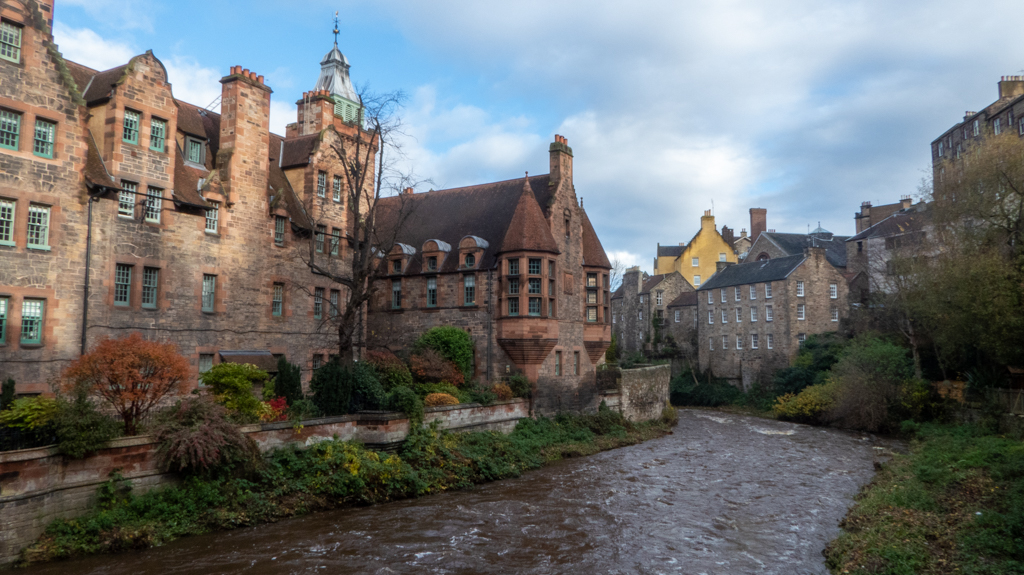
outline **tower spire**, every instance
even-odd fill
[[[334,27],[333,31],[334,37],[334,44],[337,48],[337,39],[339,32],[339,26],[338,28],[339,21],[338,16],[339,12],[336,11],[333,19],[334,23]]]

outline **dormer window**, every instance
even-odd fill
[[[437,256],[431,256],[427,258],[427,267],[426,265],[428,271],[437,271]]]
[[[186,137],[186,161],[190,163],[201,165],[205,165],[205,145],[203,141],[192,137]]]
[[[395,259],[397,260],[392,260],[392,273],[396,274],[401,273],[402,269],[402,264],[401,260]]]
[[[472,254],[466,254],[464,261],[464,267],[471,268],[475,267],[475,256]]]

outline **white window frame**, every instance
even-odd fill
[[[694,280],[694,284],[693,282],[694,287],[699,287],[701,284],[701,276],[699,275],[694,275],[696,276],[693,276]]]
[[[839,320],[839,311],[837,306],[831,306],[830,314],[831,316],[831,321],[834,322],[838,322]]]
[[[736,309],[735,307],[735,314],[736,318],[735,321],[739,324],[742,320],[742,308],[737,307]]]
[[[680,310],[674,310],[674,322],[679,324],[680,320]]]
[[[755,285],[750,285],[749,288],[749,299],[753,301],[757,299],[756,296],[756,290],[757,292]]]
[[[727,254],[725,253],[720,253],[719,256],[719,262],[726,262],[727,260]]]
[[[713,291],[708,289],[707,294],[707,302],[708,304],[712,304],[714,303],[713,298]]]
[[[735,286],[734,289],[734,298],[737,302],[741,301],[741,295],[742,291],[740,286]]]
[[[713,345],[714,339],[713,337],[709,337],[709,350],[713,351],[714,349]]]
[[[797,304],[797,320],[802,321],[806,319],[806,309],[805,304]]]
[[[752,322],[756,322],[758,321],[758,317],[757,308],[756,306],[752,306],[750,309],[750,321]]]
[[[218,234],[219,222],[219,202],[209,202],[212,207],[206,210],[205,233]]]
[[[317,197],[322,198],[326,198],[327,178],[327,173],[322,170],[318,170],[317,177]]]
[[[796,284],[796,296],[799,297],[803,297],[805,296],[805,292],[804,283],[803,281],[797,281]]]
[[[657,291],[656,294],[656,305],[660,306],[663,305],[663,291]],[[588,303],[597,303],[596,301],[594,302],[589,302],[588,300]]]
[[[163,189],[150,186],[147,189],[144,218],[145,222],[159,224],[161,223],[162,200],[163,194]]]
[[[136,202],[137,183],[131,182],[126,182],[122,181],[121,186],[122,190],[119,191],[118,212],[118,217],[134,218]]]
[[[768,333],[770,334],[766,334],[766,348],[769,349],[773,349],[773,334]]]
[[[726,324],[724,323],[728,323],[727,314],[727,310],[722,308],[721,313],[721,323]]]
[[[741,335],[737,335],[736,338],[736,350],[740,350],[744,349],[743,344],[743,336]]]
[[[772,322],[773,320],[773,309],[771,305],[767,305],[765,309],[765,321],[768,322]]]
[[[714,314],[713,310],[709,310],[708,313],[708,323],[709,325],[714,324]]]
[[[829,285],[829,289],[830,299],[837,299],[838,297],[838,285],[835,283],[830,283]]]
[[[201,299],[201,310],[207,313],[211,313],[215,312],[216,296],[216,275],[210,274],[203,274],[202,280]]]
[[[772,297],[772,286],[771,282],[767,282],[764,284],[765,288],[765,299],[771,299]]]
[[[720,299],[721,303],[727,303],[727,298],[726,289],[721,287],[720,292]]]
[[[727,350],[728,348],[728,335],[722,335],[722,346],[723,350]]]
[[[758,334],[751,334],[751,349],[759,349],[759,339]]]
[[[1001,132],[1001,120],[1000,118],[996,118],[993,123],[993,129],[994,135],[999,135]]]
[[[699,257],[695,257],[691,259],[692,267],[699,267]]]

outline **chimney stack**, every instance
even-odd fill
[[[563,181],[568,183],[570,191],[572,190],[573,153],[568,144],[567,138],[561,135],[556,134],[553,141],[549,147],[549,166],[550,182],[557,186]]]
[[[1000,100],[1024,95],[1024,76],[1018,75],[1012,76],[1002,76],[998,84],[999,98]]]
[[[218,153],[217,166],[228,205],[236,203],[242,193],[260,193],[265,192],[269,166],[269,111],[272,90],[262,82],[263,77],[239,66],[232,66],[229,75],[219,80],[222,84],[220,138],[220,149]]]
[[[411,187],[406,187],[404,191],[405,194],[413,194],[413,188]]]
[[[750,225],[751,241],[753,242],[757,240],[760,234],[766,231],[766,214],[767,210],[763,208],[750,208]]]

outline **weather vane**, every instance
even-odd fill
[[[338,16],[338,11],[336,11],[334,17],[334,28],[333,33],[335,37],[335,41],[334,42],[336,46],[337,44],[337,37],[339,32],[338,25],[339,21]]]

